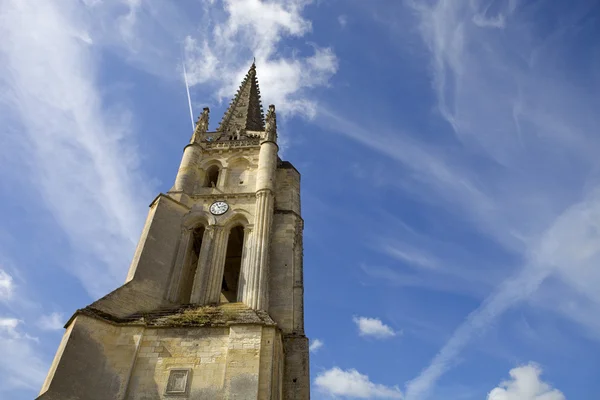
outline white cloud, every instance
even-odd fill
[[[189,83],[193,86],[202,85],[202,94],[204,99],[208,88],[218,102],[230,100],[255,56],[264,104],[274,103],[283,115],[291,113],[314,117],[317,101],[310,95],[311,88],[328,85],[331,78],[337,71],[338,63],[334,51],[328,47],[320,47],[313,38],[288,52],[289,47],[283,48],[282,43],[287,38],[307,38],[313,28],[311,22],[303,15],[306,7],[311,4],[312,0],[285,0],[271,1],[249,0],[204,0],[192,6],[196,13],[191,13],[179,4],[164,2],[160,3],[125,0],[125,6],[111,2],[88,2],[96,18],[84,24],[93,32],[89,35],[78,34],[117,53],[133,65],[167,80],[183,79],[181,63],[182,50]],[[116,20],[116,29],[106,29],[115,25]]]
[[[205,39],[199,44],[197,39],[187,36],[184,42],[184,50],[188,59],[195,61],[186,62],[186,72],[189,85],[195,85],[205,83],[208,81],[212,80],[215,73],[219,66],[218,58],[214,54],[207,41]]]
[[[301,37],[311,29],[311,23],[301,16],[302,9],[308,2],[304,0],[286,0],[278,2],[266,2],[258,0],[223,0],[224,8],[229,15],[226,23],[217,27],[217,32],[223,43],[227,43],[232,47],[236,45],[236,34],[244,35],[251,41],[251,46],[256,52],[256,56],[260,58],[266,58],[273,54],[277,44],[285,34]]]
[[[487,396],[487,400],[565,400],[565,396],[558,390],[553,388],[547,383],[541,380],[540,377],[542,371],[537,365],[530,363],[530,364],[512,369],[510,371],[511,380],[502,382],[499,386],[493,389]]]
[[[0,317],[0,353],[3,355],[0,358],[0,392],[5,391],[9,391],[16,388],[25,388],[31,390],[39,390],[47,372],[47,366],[44,361],[39,358],[40,351],[36,348],[37,340],[24,333],[19,329],[20,321],[13,318],[6,318]]]
[[[61,313],[53,312],[52,314],[46,315],[41,316],[38,324],[41,329],[50,331],[57,330],[61,330],[64,326],[65,322],[64,315]]]
[[[348,22],[348,17],[345,15],[339,15],[338,18],[338,22],[342,28],[345,28]]]
[[[356,369],[343,370],[337,367],[321,372],[316,378],[315,383],[318,390],[329,395],[336,396],[341,396],[345,398],[371,399],[375,398],[392,399],[403,399],[402,393],[398,387],[391,387],[371,382],[368,376],[360,373]]]
[[[311,343],[309,347],[309,351],[315,353],[321,348],[324,346],[324,342],[319,339],[314,339]]]
[[[455,331],[451,337],[421,374],[407,385],[406,395],[408,399],[419,399],[429,392],[437,380],[449,369],[458,355],[467,345],[475,334],[484,330],[497,318],[511,307],[530,298],[549,276],[558,274],[563,277],[564,281],[574,286],[580,294],[586,295],[595,305],[587,317],[594,318],[600,309],[600,300],[595,289],[600,282],[600,277],[596,267],[600,260],[600,189],[581,202],[571,207],[556,219],[550,228],[540,236],[536,246],[531,249],[528,263],[524,266],[512,277],[501,283],[465,320]]]
[[[121,106],[118,111],[110,111],[110,105],[103,103],[95,73],[94,54],[91,46],[80,38],[93,14],[84,12],[78,2],[46,1],[36,4],[8,0],[0,5],[0,35],[6,39],[0,42],[0,84],[4,87],[0,104],[0,116],[10,116],[8,130],[19,133],[19,144],[10,150],[16,152],[26,151],[17,167],[21,174],[30,175],[19,179],[35,182],[48,208],[77,251],[70,269],[93,295],[102,294],[122,281],[126,272],[122,263],[129,258],[139,236],[146,199],[150,197],[145,183],[137,173],[137,155],[131,139],[127,111]]]
[[[396,332],[391,328],[383,323],[380,319],[375,318],[361,317],[353,317],[353,320],[356,324],[359,330],[359,336],[369,336],[374,337],[379,339],[383,339],[391,337],[396,336],[397,332]]]
[[[7,300],[11,298],[13,294],[14,290],[14,285],[12,277],[8,273],[1,269],[0,270],[0,300]]]
[[[455,359],[467,345],[475,334],[485,329],[500,315],[510,307],[522,301],[530,296],[548,276],[549,272],[545,270],[538,270],[527,268],[515,277],[504,282],[475,310],[460,324],[451,337],[444,345],[425,369],[414,379],[407,384],[406,391],[406,398],[410,400],[417,400],[426,396],[441,376],[451,368]]]
[[[242,78],[249,68],[252,57],[256,58],[261,91],[267,103],[274,103],[282,113],[297,113],[311,117],[315,115],[316,103],[306,91],[312,87],[328,85],[330,79],[338,70],[338,61],[332,49],[313,46],[312,55],[302,57],[298,51],[291,57],[283,57],[277,53],[278,46],[285,37],[302,37],[311,31],[311,23],[301,15],[309,0],[288,0],[276,2],[265,2],[257,0],[224,0],[223,4],[226,14],[225,18],[211,20],[213,31],[205,32],[204,39],[199,40],[189,36],[185,39],[185,61],[191,86],[209,82],[216,87],[216,95],[219,100],[231,98]]]
[[[13,336],[16,334],[15,330],[18,324],[19,324],[19,320],[18,320],[14,318],[0,318],[0,330],[9,335]]]

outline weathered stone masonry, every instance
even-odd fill
[[[209,109],[204,108],[190,142],[185,148],[173,188],[153,201],[124,285],[75,313],[67,323],[64,336],[38,398],[45,400],[266,399],[309,400],[309,375],[308,342],[304,332],[302,222],[300,204],[300,173],[289,163],[278,158],[276,113],[273,105],[263,117],[255,66],[253,64],[216,131],[209,131]]]

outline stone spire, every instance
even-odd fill
[[[217,131],[229,135],[242,135],[247,131],[264,131],[265,127],[259,87],[256,75],[256,68],[255,63],[253,63],[219,125]]]

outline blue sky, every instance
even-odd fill
[[[600,4],[590,0],[564,2],[511,0],[486,1],[298,0],[191,0],[174,2],[137,0],[1,1],[0,6],[0,223],[0,399],[30,399],[38,392],[61,337],[63,325],[72,313],[123,282],[151,200],[171,187],[191,126],[182,68],[185,62],[195,117],[204,105],[211,107],[211,125],[214,129],[254,56],[264,104],[277,104],[282,156],[301,170],[305,240],[306,329],[311,341],[312,399],[452,399],[525,400],[596,399],[600,390],[600,290],[600,112]]]

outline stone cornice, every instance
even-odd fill
[[[254,199],[257,193],[253,191],[251,192],[245,192],[229,193],[225,192],[205,194],[193,194],[189,196],[193,200],[201,200],[199,199],[214,200],[232,199],[243,198],[250,198]]]
[[[238,140],[219,140],[212,142],[206,141],[202,142],[202,147],[207,151],[213,150],[234,149],[241,148],[260,147],[260,138],[248,138],[250,139]]]
[[[174,199],[167,194],[160,192],[154,199],[150,204],[149,207],[152,207],[159,199],[160,198],[165,198],[178,205],[188,210],[191,208],[187,206],[187,205]],[[178,192],[181,193],[183,192]]]

